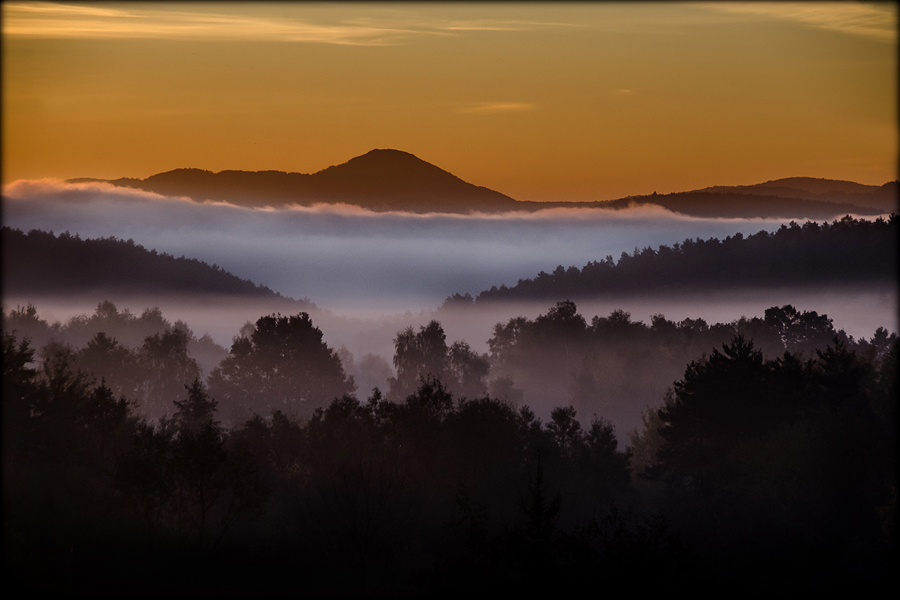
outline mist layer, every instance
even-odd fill
[[[612,211],[584,209],[551,209],[528,214],[470,215],[376,213],[350,206],[330,205],[279,208],[243,208],[224,203],[201,203],[99,184],[67,184],[54,180],[19,181],[4,188],[4,223],[14,228],[76,233],[84,237],[114,237],[129,239],[155,250],[199,259],[293,297],[306,297],[333,310],[369,315],[435,306],[452,293],[476,293],[493,285],[514,285],[518,280],[559,266],[577,266],[640,248],[670,244],[689,238],[725,237],[740,232],[774,231],[785,221],[780,219],[704,219],[685,217],[653,206]]]

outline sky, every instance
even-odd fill
[[[879,185],[898,177],[897,4],[841,3],[522,3],[474,4],[406,3],[65,3],[3,2],[3,184],[22,179],[145,176],[181,167],[314,172],[380,147],[405,150],[464,179],[522,200],[602,200],[637,194],[674,192],[716,185],[740,185],[793,176],[825,177]]]

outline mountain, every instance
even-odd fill
[[[311,176],[316,193],[322,197],[328,196],[343,202],[355,204],[362,200],[361,206],[378,210],[409,210],[420,212],[425,207],[436,212],[466,212],[472,210],[491,212],[516,209],[518,203],[514,199],[484,187],[472,185],[447,172],[408,153],[396,150],[374,150],[340,165],[330,167]]]
[[[69,294],[87,292],[125,292],[131,294],[182,294],[268,300],[310,306],[309,301],[297,301],[284,297],[268,288],[238,277],[220,268],[195,259],[179,258],[147,249],[133,242],[113,238],[85,239],[65,233],[56,236],[52,233],[34,230],[27,233],[4,226],[2,230],[2,279],[4,295],[29,294]]]
[[[519,209],[514,199],[484,187],[473,185],[407,152],[388,149],[376,149],[340,165],[330,167],[313,174],[260,171],[256,172],[227,170],[217,173],[196,169],[178,169],[142,179],[123,178],[114,180],[76,179],[69,182],[104,181],[119,186],[141,189],[165,195],[187,196],[195,200],[222,200],[245,206],[276,206],[290,204],[311,205],[315,203],[346,203],[377,211],[398,210],[402,211],[462,213],[472,211],[496,212]]]
[[[852,204],[858,206],[877,209],[886,212],[897,212],[899,203],[898,196],[898,181],[893,181],[880,186],[861,184],[849,181],[802,177],[793,177],[767,181],[763,183],[743,186],[715,186],[697,190],[691,193],[742,194],[760,196],[774,196],[784,198],[792,198],[841,204]]]
[[[552,208],[588,208],[621,209],[633,204],[656,205],[684,214],[699,217],[829,219],[849,214],[873,215],[897,211],[897,181],[880,186],[868,186],[852,182],[800,177],[775,180],[749,186],[719,186],[674,194],[637,196],[608,201],[586,202],[546,202],[518,201],[501,193],[466,182],[452,174],[409,153],[391,149],[376,149],[343,163],[312,174],[274,171],[246,171],[228,170],[216,173],[198,169],[179,169],[153,175],[145,179],[123,178],[112,180],[80,178],[69,182],[106,182],[117,186],[135,188],[170,196],[186,196],[196,201],[217,200],[250,207],[346,203],[377,211],[395,210],[422,213],[434,212],[447,213],[530,211]]]

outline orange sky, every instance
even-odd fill
[[[825,177],[877,184],[898,178],[897,11],[895,4],[826,3],[572,4],[346,4],[128,3],[68,4],[7,2],[3,4],[3,182],[37,177],[142,177],[178,167],[313,172],[380,147],[406,150],[467,180],[524,200],[592,200],[731,184],[748,184],[788,176]]]

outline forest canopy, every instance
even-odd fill
[[[445,306],[465,306],[473,303],[533,299],[583,298],[638,293],[655,293],[690,290],[717,290],[761,287],[872,284],[896,284],[898,231],[898,216],[893,214],[887,219],[864,220],[848,216],[830,223],[807,222],[802,225],[792,222],[771,233],[763,231],[744,237],[741,232],[723,239],[687,239],[670,247],[636,249],[630,254],[624,251],[616,262],[611,255],[600,261],[591,261],[582,268],[558,266],[552,273],[541,272],[534,278],[520,279],[514,287],[494,286],[473,297],[469,294],[456,294],[445,300]]]
[[[147,249],[131,240],[121,240],[115,237],[88,239],[65,232],[58,235],[38,230],[24,232],[4,226],[0,235],[3,253],[3,280],[4,294],[72,293],[101,290],[117,290],[130,292],[218,294],[236,297],[290,300],[266,287],[238,277],[219,267],[193,258],[177,257]],[[298,306],[312,306],[308,300],[290,301]]]
[[[395,342],[397,374],[387,398],[378,390],[361,398],[307,314],[265,316],[243,330],[206,384],[187,350],[192,333],[174,325],[148,336],[133,350],[100,330],[81,348],[50,339],[38,355],[22,335],[21,324],[40,322],[32,306],[3,317],[3,461],[6,557],[14,582],[45,590],[268,593],[290,585],[299,592],[362,595],[427,594],[482,589],[576,593],[587,585],[633,586],[636,577],[661,590],[743,582],[763,568],[768,579],[818,589],[836,578],[885,580],[895,560],[897,370],[900,348],[896,336],[880,328],[871,340],[855,340],[835,329],[827,316],[786,306],[768,308],[764,318],[710,326],[702,320],[635,322],[622,310],[587,321],[568,300],[533,320],[518,317],[495,327],[490,356],[480,356],[461,343],[448,346],[440,322],[398,332]],[[671,360],[676,372],[624,446],[617,439],[613,404],[589,404],[591,396],[619,386],[628,402],[638,397],[627,382],[646,378],[628,365],[644,355],[644,363]],[[534,398],[534,387],[554,385],[553,406],[542,419],[513,390]],[[124,316],[108,302],[86,321],[138,325],[146,319]],[[252,395],[254,410],[238,415],[222,412],[233,397]],[[307,399],[303,411],[291,410],[291,403]],[[496,378],[485,393],[487,371]],[[333,387],[309,387],[319,379]]]

